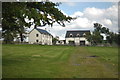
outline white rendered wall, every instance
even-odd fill
[[[33,44],[36,43],[44,45],[44,44],[51,45],[52,45],[52,36],[51,35],[43,34],[42,34],[35,29],[31,32],[30,31],[29,38],[29,42],[28,40],[29,44]],[[38,34],[38,37],[35,35]],[[35,41],[38,40],[38,42]]]
[[[89,43],[85,37],[79,37],[71,38],[73,37],[69,38],[66,38],[66,44],[69,44],[69,41],[74,41],[75,43],[75,45],[80,45],[80,41],[85,41],[85,45],[90,45],[90,41]]]
[[[42,37],[41,33],[39,33],[35,28],[29,35],[29,42],[28,40],[29,44],[37,43],[36,40],[39,40],[39,43],[42,39]],[[37,34],[40,36],[36,37],[36,35]]]

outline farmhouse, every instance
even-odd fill
[[[74,30],[72,31],[67,31],[66,34],[65,38],[66,40],[66,44],[69,45],[90,45],[90,42],[85,38],[87,37],[85,37],[87,33],[90,33],[90,30]]]
[[[28,40],[29,44],[37,44],[48,45],[52,45],[52,37],[53,37],[50,33],[45,30],[36,28],[34,28],[29,34],[29,38],[28,36],[29,40],[29,42]]]

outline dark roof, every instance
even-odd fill
[[[90,30],[70,30],[72,31],[67,31],[65,38],[66,36],[66,38],[71,36],[69,35],[72,34],[72,37],[78,37],[78,33],[80,37],[82,37],[84,33],[90,33]]]
[[[37,30],[41,33],[43,34],[47,34],[52,36],[50,33],[45,30],[41,29],[35,28]]]

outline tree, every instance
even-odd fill
[[[103,36],[101,34],[102,29],[102,25],[98,23],[94,23],[94,32],[93,30],[92,34],[87,34],[86,37],[89,42],[91,42],[92,45],[96,45],[102,43],[103,41]]]
[[[53,37],[52,40],[53,45],[56,45],[56,42],[60,40],[58,38],[60,37],[57,36],[55,37]]]
[[[111,44],[112,45],[114,43],[119,45],[120,43],[119,44],[120,33],[116,34],[118,33],[110,32],[108,28],[104,27],[102,27],[102,25],[98,23],[94,23],[94,29],[93,34],[87,34],[87,36],[86,36],[88,40],[89,41],[94,45],[96,45],[100,43],[103,43],[103,41],[106,43],[106,42]],[[104,37],[100,34],[102,33],[106,35],[106,41],[104,41],[103,38]]]
[[[95,32],[92,37],[93,37],[93,42],[96,44],[102,43],[103,39],[103,38],[102,34],[101,36],[99,32]]]
[[[22,10],[25,10],[25,3],[19,3],[15,2],[17,3],[9,2],[6,2],[2,3],[2,16],[3,20],[2,18],[2,23],[3,29],[2,27],[3,35],[4,40],[6,40],[6,43],[10,43],[13,41],[14,37],[16,37],[18,33],[19,35],[20,33],[21,40],[22,43],[23,39],[23,35],[21,35],[22,34],[26,32],[25,31],[23,27],[27,24],[24,19],[25,17],[24,15],[23,17],[24,11]],[[10,35],[11,37],[13,39],[10,39]]]
[[[103,34],[107,35],[109,34],[109,29],[105,27],[102,27],[101,29],[101,33],[105,33]]]
[[[108,36],[105,38],[107,38],[107,42],[111,44],[115,43],[119,45],[119,38],[120,34],[117,34],[113,32],[110,32]]]
[[[120,48],[120,31],[118,34],[118,45]]]
[[[8,40],[7,38],[10,38],[8,37],[5,37],[6,33],[7,34],[11,34],[11,35],[14,39],[15,35],[19,34],[21,38],[21,43],[23,40],[23,34],[24,34],[26,29],[24,28],[26,27],[30,28],[29,27],[34,24],[36,28],[38,26],[42,27],[48,25],[52,26],[55,22],[56,22],[62,26],[65,27],[65,22],[70,22],[73,18],[69,16],[64,15],[57,7],[58,5],[59,7],[59,3],[47,2],[3,2],[2,5],[2,15],[3,17],[2,16],[3,31],[2,29],[4,36],[3,34],[4,41],[5,39],[6,38],[6,40]],[[29,19],[28,20],[28,21],[25,21],[25,18]],[[29,20],[33,19],[33,21],[31,21]],[[9,33],[8,32],[9,30]]]
[[[94,23],[94,27],[93,36],[92,34],[93,41],[95,44],[102,43],[103,39],[103,36],[101,35],[102,25],[98,23]]]
[[[94,23],[94,31],[97,32],[101,32],[102,25],[98,23]]]

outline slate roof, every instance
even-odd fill
[[[52,36],[50,33],[45,30],[41,29],[35,28],[37,30],[41,33],[43,34],[47,34]]]
[[[71,37],[70,36],[71,33],[72,35],[72,37],[78,37],[78,33],[80,37],[82,37],[84,33],[88,32],[89,34],[90,32],[90,30],[70,30],[72,31],[67,31],[66,34],[65,38]]]

